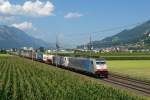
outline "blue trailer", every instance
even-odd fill
[[[36,55],[36,60],[43,61],[43,53],[41,52],[37,52]]]
[[[69,60],[69,65],[68,66],[76,69],[84,71],[91,72],[93,73],[94,69],[94,67],[92,59],[88,58],[80,58],[70,57]]]

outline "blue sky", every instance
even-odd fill
[[[150,20],[150,8],[149,3],[150,5],[150,0],[30,0],[30,2],[26,0],[0,0],[0,7],[8,6],[12,9],[17,9],[12,11],[9,8],[6,12],[6,10],[0,10],[0,20],[1,24],[4,24],[14,26],[22,29],[30,35],[44,40],[53,43],[55,43],[56,35],[59,35],[59,38],[62,46],[75,46],[79,44],[87,43],[88,41],[89,34],[91,33],[92,35],[92,39],[95,40],[99,40],[105,37],[113,35],[122,30],[124,30],[120,28],[119,30],[101,32],[97,33],[92,33],[91,32],[99,31],[107,29],[109,29],[126,25],[130,25],[135,23],[142,22],[149,20]],[[26,3],[27,1],[30,8],[31,5],[32,9],[28,10],[24,10],[22,6]],[[34,7],[33,6],[33,4],[35,4],[38,6]],[[11,6],[7,5],[6,2],[10,4]],[[18,9],[17,6],[21,7]],[[125,27],[128,28],[132,28],[130,27]],[[28,6],[24,7],[28,8]]]

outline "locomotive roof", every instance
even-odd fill
[[[103,61],[103,62],[107,61],[103,58],[99,58],[95,59],[98,61]]]

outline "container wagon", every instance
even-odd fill
[[[52,64],[53,56],[55,55],[43,54],[43,60],[45,63]]]
[[[36,55],[36,60],[41,61],[43,61],[43,53],[41,52],[37,52]]]

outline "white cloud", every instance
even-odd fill
[[[31,29],[36,30],[33,26],[31,22],[22,22],[24,23],[20,23],[16,24],[17,23],[10,25],[13,26],[22,30],[30,30]]]
[[[0,21],[4,22],[7,21],[12,21],[16,18],[13,16],[1,16],[0,14]]]
[[[67,13],[64,17],[65,18],[78,18],[83,16],[83,14],[78,13],[74,12],[76,13],[69,12],[71,13]]]
[[[15,15],[19,15],[34,16],[49,16],[54,14],[52,13],[54,10],[54,5],[49,1],[45,2],[39,1],[41,0],[31,1],[27,1],[23,3],[25,4],[21,5],[17,4],[12,4],[7,0],[0,0],[0,12],[4,14]]]

